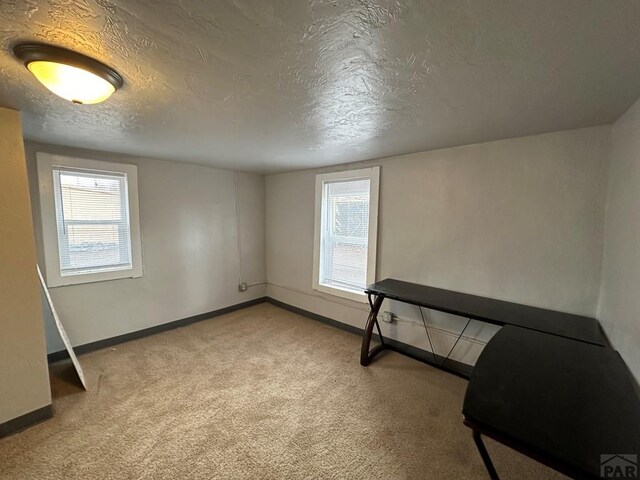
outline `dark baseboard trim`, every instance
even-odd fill
[[[430,352],[402,342],[388,338],[383,339],[389,349],[405,355],[427,364],[440,368],[463,378],[468,379],[474,366],[449,359],[444,367],[441,365],[445,358],[439,355],[435,355],[435,361],[433,354]],[[266,297],[265,301],[273,305],[311,319],[316,320],[342,330],[361,336],[364,330],[358,327],[352,326],[318,314],[290,305],[270,297]],[[381,342],[379,336],[375,333],[372,338],[377,342]]]
[[[344,323],[335,320],[294,306],[266,296],[266,302],[278,307],[317,321],[324,323],[342,330],[344,330],[357,335],[361,335],[363,333],[363,329]]]
[[[53,409],[51,404],[33,411],[3,423],[0,423],[0,439],[23,430],[38,423],[40,423],[53,417]]]
[[[360,336],[363,334],[363,329],[305,310],[269,297],[261,297],[256,299],[209,312],[159,325],[145,329],[74,347],[75,352],[79,355],[152,335],[188,325],[218,316],[265,302],[303,316]],[[445,358],[438,355],[435,356],[430,352],[396,340],[385,338],[385,343],[390,349],[420,361],[445,370],[464,378],[469,378],[473,366],[449,359],[444,367],[441,364]],[[64,350],[48,354],[48,362],[52,363],[69,358],[68,353]],[[380,341],[378,335],[374,334],[373,339],[378,342]]]
[[[218,316],[262,303],[266,302],[266,297],[261,297],[220,309],[173,321],[163,324],[121,335],[74,347],[74,351],[78,355],[109,347],[129,341],[138,339],[177,328],[182,327]],[[67,350],[63,350],[47,354],[48,362],[52,363],[69,358]]]

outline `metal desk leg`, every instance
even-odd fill
[[[488,473],[491,480],[499,480],[499,477],[486,448],[481,437],[481,433],[477,430],[473,428],[473,437],[474,441],[484,463],[486,469]]]
[[[385,348],[385,347],[377,320],[377,315],[385,297],[381,295],[376,296],[375,302],[371,302],[371,296],[369,293],[369,302],[371,309],[370,313],[368,317],[362,341],[360,362],[362,366],[367,366],[376,355]],[[374,325],[377,327],[382,343],[369,351]]]

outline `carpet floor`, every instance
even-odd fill
[[[264,303],[210,320],[80,356],[90,389],[87,393],[77,387],[67,361],[51,366],[55,418],[0,441],[0,478],[5,479],[348,479],[488,479],[467,427],[462,425],[461,408],[467,381],[396,353],[385,353],[367,368],[359,366],[360,337]],[[566,478],[503,446],[488,440],[488,447],[502,479],[553,479]]]

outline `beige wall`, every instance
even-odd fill
[[[240,265],[236,229],[236,181],[234,172],[209,167],[37,144],[26,142],[34,218],[39,255],[42,260],[42,241],[35,155],[36,151],[100,160],[133,163],[138,166],[140,217],[143,242],[143,277],[61,287],[51,289],[52,298],[73,344],[80,345],[162,324],[179,319],[215,310],[264,296],[266,287],[262,284],[251,287],[244,294],[238,291]],[[265,236],[264,179],[260,175],[239,173],[237,181],[242,277],[248,283],[253,284],[265,281]],[[47,320],[50,352],[63,349],[51,324]]]
[[[51,404],[49,380],[46,360],[42,313],[39,296],[39,288],[36,270],[36,259],[26,170],[19,112],[0,108],[0,236],[2,248],[0,250],[0,424]]]
[[[578,314],[595,315],[600,281],[606,182],[610,151],[610,126],[604,126],[493,142],[389,158],[357,165],[381,165],[381,177],[377,279],[389,277]],[[267,253],[268,295],[285,302],[363,328],[367,306],[312,292],[314,177],[322,168],[267,176]],[[382,326],[397,339],[428,350],[426,336],[416,308],[392,303],[382,307],[400,315],[400,323]],[[427,320],[434,323],[435,350],[446,353],[465,320],[450,315],[430,313]],[[453,358],[473,364],[482,345],[495,331],[494,327],[473,322],[467,339],[457,346]],[[342,165],[335,170],[355,167]]]
[[[613,152],[610,172],[606,214],[603,274],[598,316],[614,347],[618,349],[640,383],[640,297],[638,293],[640,286],[640,99],[627,113],[614,123],[612,137]]]

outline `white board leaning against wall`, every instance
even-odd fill
[[[70,341],[62,324],[53,304],[51,297],[40,270],[39,266],[37,266],[38,275],[41,285],[54,319],[57,328],[67,351],[71,359],[76,372],[84,390],[87,390],[87,384],[80,364],[74,351]]]

